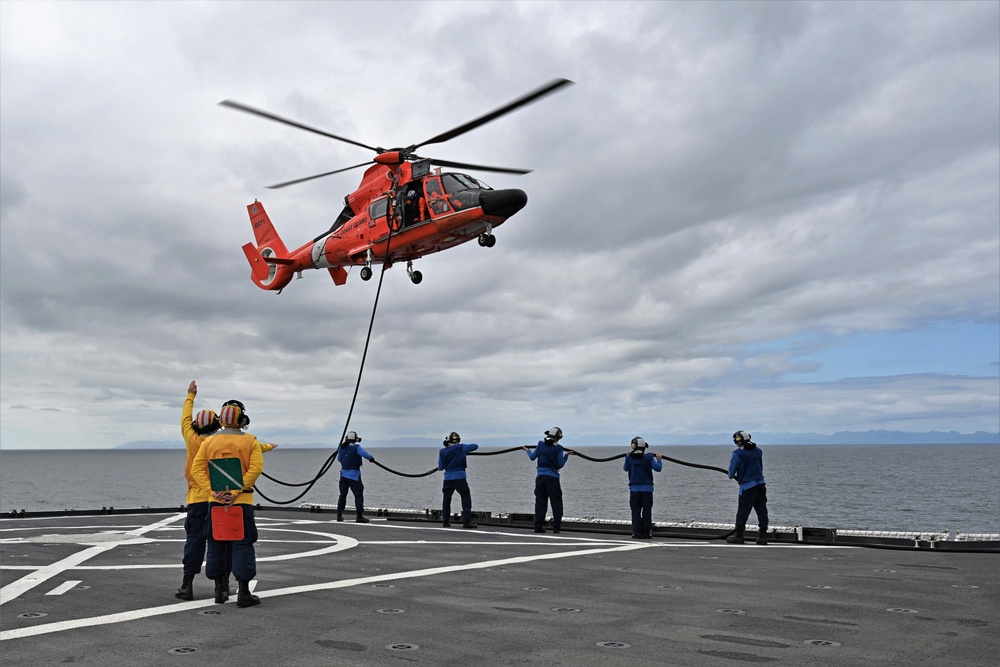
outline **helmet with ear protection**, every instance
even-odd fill
[[[546,430],[544,434],[548,440],[552,440],[554,442],[559,440],[563,437],[563,433],[560,427],[553,427],[547,430]]]
[[[363,440],[355,431],[348,431],[345,436],[343,442],[341,443],[341,447],[345,447],[351,444],[354,444]]]
[[[244,429],[248,427],[250,423],[250,419],[246,412],[246,408],[242,402],[234,399],[232,399],[223,403],[223,408],[220,412],[220,421],[223,426],[234,426],[240,429]],[[226,412],[226,407],[234,407],[238,409],[237,417],[237,421],[227,420],[223,416]]]
[[[192,425],[195,431],[200,435],[205,435],[213,432],[219,429],[220,425],[218,417],[214,410],[206,409],[197,413],[192,421]]]
[[[458,433],[453,431],[444,439],[443,444],[446,445],[450,445],[457,444],[461,442],[461,437]]]
[[[644,439],[640,437],[636,437],[631,440],[630,446],[631,450],[629,456],[637,459],[642,458],[648,445]]]
[[[736,443],[747,442],[751,441],[751,435],[745,431],[740,430],[733,434],[733,439]]]

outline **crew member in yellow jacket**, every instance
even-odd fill
[[[255,543],[258,537],[254,516],[253,487],[263,470],[262,444],[251,434],[243,431],[251,423],[242,402],[232,400],[225,403],[219,413],[219,420],[222,430],[204,440],[193,462],[191,472],[202,491],[210,495],[210,510],[206,528],[207,540],[206,576],[215,581],[215,603],[224,603],[228,596],[228,569],[226,553],[228,546],[232,551],[232,572],[238,583],[237,607],[245,607],[260,604],[259,597],[251,594],[248,583],[256,577]],[[214,539],[212,532],[211,507],[238,505],[243,510],[244,538],[238,541],[220,542]],[[244,488],[227,491],[211,491],[209,460],[236,458],[240,461]]]
[[[193,462],[202,443],[207,437],[220,429],[218,417],[215,411],[210,409],[202,410],[193,416],[193,404],[198,391],[196,382],[192,380],[187,391],[187,396],[182,409],[181,428],[186,447],[185,477],[187,481],[185,532],[186,536],[183,559],[183,575],[182,586],[175,592],[175,597],[184,600],[193,600],[193,580],[201,571],[201,567],[205,557],[207,540],[206,529],[210,495],[201,489],[191,472]],[[231,569],[231,550],[227,549],[227,557],[226,590],[229,590],[228,574]],[[261,452],[267,452],[279,446],[272,443],[261,443]]]
[[[186,535],[183,559],[183,576],[182,585],[174,595],[181,600],[193,600],[193,581],[195,576],[200,573],[206,550],[206,539],[205,530],[209,506],[209,494],[202,490],[192,475],[192,465],[203,441],[210,435],[218,431],[220,427],[218,418],[214,410],[202,410],[192,418],[194,400],[198,391],[196,382],[192,381],[188,388],[187,396],[182,409],[181,428],[187,451],[185,466],[185,475],[187,482],[187,493],[186,500],[187,514],[184,525]]]
[[[185,477],[187,481],[185,532],[186,536],[183,559],[183,575],[182,586],[175,592],[175,597],[184,600],[193,600],[193,580],[201,571],[201,567],[205,557],[207,541],[206,530],[210,494],[202,490],[192,474],[192,465],[202,443],[207,437],[220,429],[218,416],[214,410],[205,409],[193,416],[193,404],[198,391],[196,382],[192,381],[188,387],[187,394],[182,410],[181,427],[186,447]],[[229,583],[228,579],[232,561],[231,550],[227,549],[226,591],[228,598]],[[267,452],[279,446],[272,443],[261,443],[261,452]]]

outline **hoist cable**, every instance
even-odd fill
[[[341,437],[339,441],[342,444],[347,433],[357,398],[364,369],[385,273],[390,266],[389,257],[389,251],[392,237],[396,230],[390,222],[383,263],[379,279],[360,365],[352,399]],[[302,493],[288,501],[277,501],[268,497],[255,486],[254,489],[261,497],[269,502],[280,505],[290,504],[300,499],[311,490],[315,483],[327,473],[336,459],[339,448],[339,444],[337,451],[330,455],[321,468],[319,473],[310,481],[299,483],[292,483],[284,482],[262,472],[261,476],[284,486],[297,487],[303,486],[307,487]]]

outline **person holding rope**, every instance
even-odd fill
[[[460,435],[456,432],[452,432],[443,440],[443,448],[439,451],[437,470],[444,470],[442,513],[443,527],[450,527],[451,509],[451,499],[454,492],[458,492],[461,499],[463,528],[474,529],[479,526],[471,521],[472,504],[471,493],[467,480],[467,454],[479,448],[477,444],[462,444]]]
[[[530,460],[537,461],[537,471],[535,483],[534,533],[545,533],[544,523],[547,506],[551,503],[553,533],[559,533],[561,529],[561,521],[563,513],[563,500],[559,471],[566,463],[570,455],[575,453],[562,447],[558,442],[563,436],[562,430],[557,426],[546,430],[544,439],[539,441],[534,449],[527,446],[523,447]]]
[[[769,523],[767,510],[766,485],[763,473],[762,452],[751,440],[750,434],[744,431],[737,431],[732,435],[737,448],[732,455],[728,471],[729,478],[734,479],[739,483],[739,499],[734,534],[725,541],[731,544],[743,544],[745,526],[751,510],[755,511],[758,521],[758,537],[755,544],[767,545],[767,531]]]
[[[653,472],[660,472],[662,468],[662,455],[645,452],[648,446],[644,438],[636,437],[631,440],[631,451],[625,458],[623,469],[628,475],[630,494],[630,503],[633,539],[651,539],[652,525],[653,487]]]
[[[363,494],[364,486],[361,480],[361,468],[364,459],[374,462],[374,457],[362,448],[359,444],[363,439],[355,432],[349,430],[340,446],[337,457],[342,467],[339,483],[339,494],[336,521],[343,521],[343,513],[345,509],[348,489],[352,492],[355,503],[357,523],[369,523],[369,519],[363,517],[364,501]]]
[[[219,413],[219,420],[222,430],[206,439],[202,444],[192,465],[192,473],[200,488],[210,495],[210,510],[206,526],[207,542],[206,576],[215,581],[215,603],[224,603],[228,597],[228,577],[231,565],[227,562],[227,552],[231,549],[232,558],[231,569],[238,582],[237,607],[246,607],[260,604],[259,597],[250,593],[249,584],[256,576],[255,542],[258,536],[254,518],[254,506],[253,487],[263,470],[262,445],[254,435],[243,432],[251,422],[242,403],[233,399],[225,403]],[[243,539],[224,542],[215,539],[212,524],[211,507],[238,505],[242,511],[243,523]],[[242,488],[225,491],[212,491],[209,467],[211,460],[238,458],[242,475]]]

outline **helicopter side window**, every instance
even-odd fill
[[[372,203],[369,208],[369,216],[372,221],[386,216],[388,208],[388,198],[381,198]]]
[[[338,216],[328,231],[315,238],[314,242],[318,241],[318,240],[333,233],[354,217],[354,211],[348,206],[346,204],[342,211]]]

